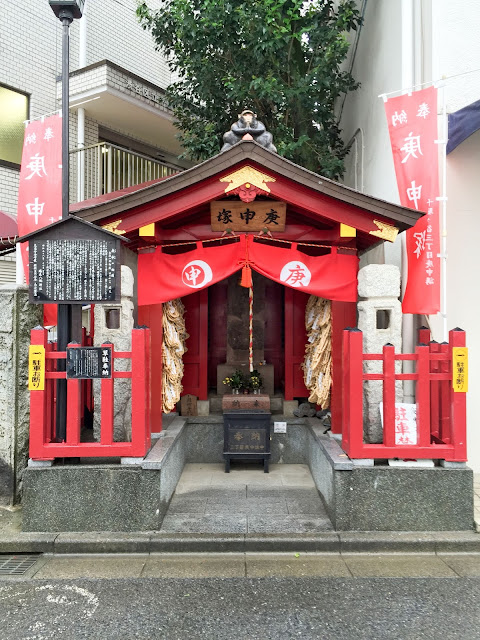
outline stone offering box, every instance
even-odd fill
[[[224,448],[225,472],[229,474],[231,459],[253,460],[264,459],[264,472],[268,473],[268,467],[270,456],[270,443],[271,415],[269,411],[263,410],[233,410],[224,412]]]

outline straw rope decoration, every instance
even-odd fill
[[[306,305],[305,319],[308,341],[306,346],[305,357],[302,367],[304,374],[304,381],[307,388],[310,392],[309,402],[319,405],[324,409],[330,408],[330,394],[332,379],[331,375],[332,367],[331,338],[332,333],[331,312],[331,301],[311,295]]]
[[[254,367],[253,366],[253,287],[250,287],[249,290],[249,369],[250,373],[253,372]]]
[[[162,325],[163,331],[162,354],[163,367],[162,372],[162,411],[166,413],[172,411],[179,400],[183,387],[181,383],[184,371],[182,356],[187,350],[185,343],[189,336],[185,329],[184,314],[185,310],[181,298],[163,303],[163,310]]]

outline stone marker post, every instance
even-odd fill
[[[103,304],[96,304],[94,314],[95,320],[94,343],[96,347],[108,342],[113,343],[115,351],[131,351],[132,330],[134,326],[134,279],[132,271],[129,266],[121,265],[121,303]],[[131,379],[116,379],[114,383],[114,441],[130,440],[131,434]],[[95,402],[94,415],[94,436],[97,442],[100,438],[101,380],[95,380],[93,385]],[[115,370],[120,371],[131,370],[131,359],[121,359],[116,361]]]
[[[21,285],[7,284],[0,286],[0,504],[8,506],[20,502],[21,478],[28,461],[29,423],[30,417],[30,397],[28,389],[28,353],[30,342],[30,329],[43,324],[43,305],[29,304],[28,287]]]
[[[363,333],[363,348],[365,353],[382,353],[383,346],[388,343],[393,344],[396,353],[400,353],[402,346],[401,326],[402,320],[401,304],[398,298],[400,294],[400,273],[398,267],[391,265],[370,264],[360,269],[358,276],[358,293],[363,300],[358,303],[358,327]],[[364,385],[364,430],[367,443],[381,443],[383,434],[379,405],[382,400],[382,381],[366,381]],[[363,370],[367,373],[382,373],[382,361],[366,361]],[[403,402],[403,389],[401,381],[396,381],[396,402]],[[396,362],[396,372],[401,373],[401,362]]]

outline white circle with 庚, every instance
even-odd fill
[[[193,260],[184,267],[182,271],[182,280],[185,285],[191,288],[198,289],[207,285],[213,278],[212,270],[209,264],[201,260]]]
[[[291,261],[284,265],[280,274],[280,281],[291,287],[305,287],[310,283],[311,277],[311,272],[305,264],[299,261]]]

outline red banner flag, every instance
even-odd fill
[[[62,219],[62,120],[59,114],[42,119],[29,122],[25,130],[18,195],[17,218],[19,235],[22,236]],[[46,324],[56,324],[56,305],[44,305]],[[28,284],[28,243],[22,243],[21,248],[25,277]]]
[[[439,207],[437,198],[439,193],[437,133],[437,90],[433,87],[420,91],[390,99],[385,104],[386,113],[401,204],[410,208],[414,208],[427,214],[418,221],[415,226],[406,232],[406,244],[408,263],[408,278],[402,306],[403,313],[434,314],[440,310],[440,258]]]

